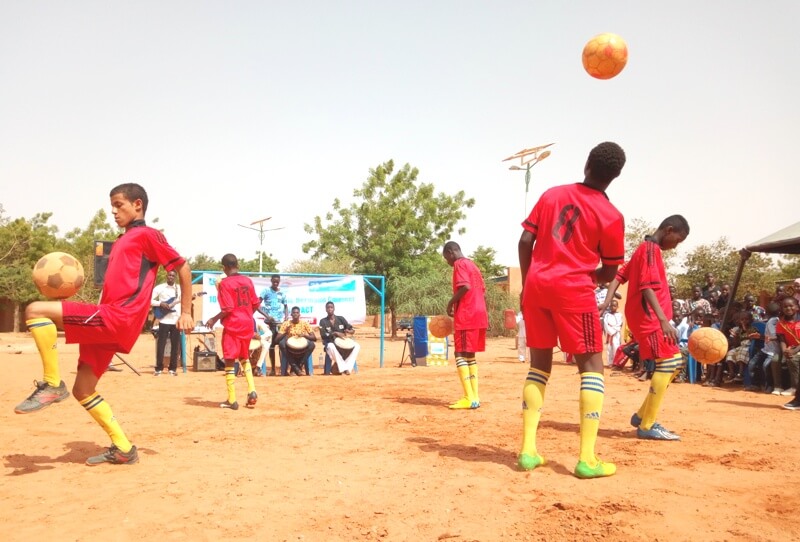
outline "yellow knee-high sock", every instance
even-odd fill
[[[232,404],[236,401],[235,384],[236,378],[235,371],[234,367],[225,367],[225,376],[228,398],[228,403]]]
[[[255,385],[252,370],[251,362],[248,360],[244,362],[244,372],[248,388],[248,393],[255,391]]]
[[[595,448],[604,399],[604,377],[602,373],[586,372],[581,374],[580,398],[580,460],[593,467],[598,463],[595,454]]]
[[[43,366],[43,380],[53,387],[59,387],[61,380],[58,360],[57,341],[57,328],[51,319],[47,318],[36,318],[34,319],[26,320],[26,324],[33,337],[41,358]]]
[[[92,417],[106,432],[111,439],[112,443],[124,453],[130,452],[132,445],[123,432],[120,425],[116,419],[109,404],[96,392],[85,399],[80,401],[80,403]]]
[[[456,365],[460,381],[464,390],[464,397],[468,398],[470,401],[474,401],[474,397],[468,363],[466,359],[460,357],[456,359]]]
[[[478,367],[474,357],[470,358],[466,358],[469,373],[470,377],[471,386],[473,394],[473,399],[479,402],[478,381]]]
[[[650,400],[652,396],[650,393],[648,393],[640,406],[640,407],[637,412],[637,415],[641,421],[646,413]]]
[[[523,419],[523,440],[520,454],[526,454],[532,457],[537,456],[536,436],[541,415],[541,412],[544,401],[546,388],[550,373],[531,368],[528,373],[523,389],[522,415]]]
[[[652,377],[651,378],[651,386],[649,387],[649,391],[637,412],[637,414],[640,420],[643,420],[648,409],[650,404],[651,398],[653,398]],[[682,355],[677,363],[673,372],[669,380],[670,384],[680,373],[682,368],[683,362]],[[644,430],[643,423],[641,425]]]
[[[650,429],[655,422],[668,387],[682,363],[682,359],[679,355],[672,358],[656,360],[656,367],[652,377],[648,393],[648,398],[645,402],[647,406],[641,416],[642,420],[640,427],[644,430]]]

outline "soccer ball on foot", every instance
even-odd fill
[[[430,318],[428,328],[432,336],[439,338],[444,338],[450,335],[453,331],[454,327],[452,318],[446,315],[438,315]]]
[[[620,73],[626,65],[628,57],[627,43],[618,35],[611,33],[602,33],[589,40],[584,47],[582,55],[583,66],[587,73],[596,79],[611,79]]]
[[[32,276],[34,283],[41,294],[47,298],[56,299],[63,299],[73,296],[82,286],[84,282],[84,270],[81,262],[71,255],[63,252],[52,252],[40,258],[34,266]]]
[[[715,328],[707,327],[703,327],[693,331],[689,337],[688,344],[688,350],[692,357],[702,364],[716,364],[724,358],[728,350],[728,342],[724,334]]]

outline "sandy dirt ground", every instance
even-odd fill
[[[788,398],[675,383],[670,389],[659,421],[684,437],[681,442],[639,441],[627,422],[645,394],[645,385],[626,373],[607,374],[605,404],[598,443],[599,456],[618,465],[616,476],[583,481],[572,476],[578,449],[578,375],[574,366],[555,363],[539,434],[539,449],[550,463],[531,473],[516,470],[516,455],[521,437],[521,390],[528,365],[517,362],[513,339],[493,339],[479,359],[482,407],[473,411],[450,411],[445,405],[461,396],[453,367],[398,367],[404,342],[386,342],[384,368],[379,368],[377,331],[368,327],[359,333],[363,347],[357,376],[258,377],[259,401],[255,409],[223,410],[217,404],[226,397],[223,373],[189,371],[176,377],[152,377],[154,339],[144,334],[126,360],[143,372],[139,377],[130,370],[105,375],[98,388],[141,453],[138,465],[85,467],[84,460],[110,444],[105,434],[72,398],[33,414],[15,415],[13,407],[32,391],[32,380],[41,378],[41,366],[30,339],[24,334],[0,334],[0,358],[5,374],[0,389],[0,437],[2,464],[0,491],[0,540],[113,540],[438,541],[621,540],[786,541],[800,537],[800,495],[797,491],[800,449],[794,440],[800,414],[779,408]],[[76,346],[59,345],[64,378],[70,388],[75,375]],[[243,403],[247,383],[240,377],[236,389]]]

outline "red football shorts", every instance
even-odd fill
[[[556,311],[537,306],[526,306],[523,311],[527,340],[527,346],[534,348],[553,348],[559,345],[562,351],[573,354],[597,353],[603,351],[602,336],[602,330],[598,311],[582,312],[570,312]]]
[[[458,330],[454,331],[454,352],[459,353],[472,353],[485,351],[485,339],[486,329],[466,329],[464,330]]]
[[[642,360],[648,359],[655,361],[665,359],[670,359],[681,353],[678,345],[669,343],[661,330],[658,330],[648,335],[639,341],[639,355]]]
[[[129,351],[119,344],[119,334],[115,328],[113,315],[108,312],[106,307],[92,304],[63,301],[62,306],[62,316],[66,342],[72,344],[79,343],[79,356],[78,363],[90,366],[94,374],[100,379],[112,360],[115,353]]]
[[[223,329],[222,340],[222,345],[223,359],[228,360],[249,360],[250,356],[249,349],[250,341],[251,337],[243,338],[234,336]]]

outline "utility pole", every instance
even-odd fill
[[[273,217],[267,217],[253,222],[248,226],[238,224],[238,226],[258,232],[259,244],[259,273],[263,273],[263,243],[265,236],[265,232],[283,229],[285,228],[283,227],[264,229],[264,223],[271,219]],[[258,227],[253,227],[258,224]]]

